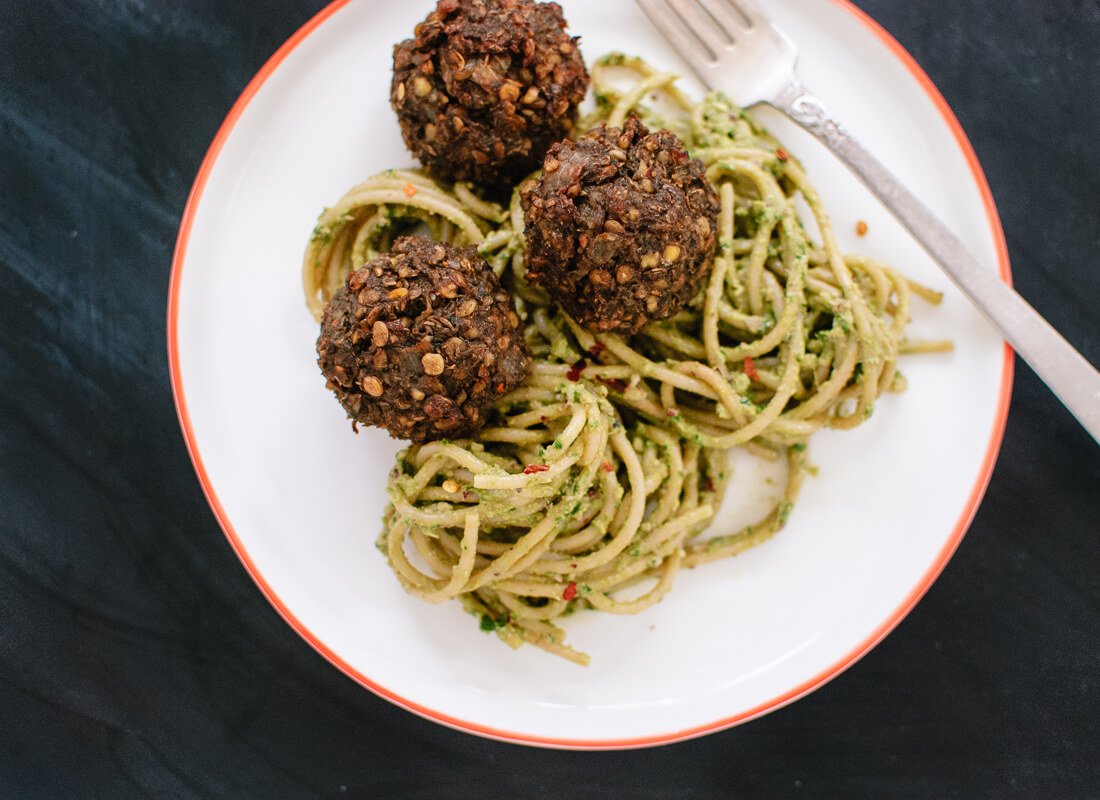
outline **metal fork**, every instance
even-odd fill
[[[1028,303],[967,251],[966,247],[938,218],[827,112],[822,103],[800,83],[795,73],[797,47],[747,0],[635,0],[648,17],[709,88],[725,91],[742,108],[765,102],[788,116],[831,149],[901,222],[961,290],[1059,398],[1096,441],[1100,442],[1100,374]]]

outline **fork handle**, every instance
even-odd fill
[[[1024,299],[969,253],[964,244],[915,196],[866,149],[828,113],[821,101],[795,80],[769,103],[814,135],[847,165],[907,229],[1020,356],[1048,386],[1096,441],[1100,443],[1100,373]]]

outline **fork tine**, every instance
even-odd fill
[[[751,26],[739,12],[728,4],[727,0],[695,0],[708,12],[731,39],[736,40],[739,35],[743,35]]]
[[[741,17],[745,27],[750,28],[762,24],[768,24],[765,18],[759,11],[753,3],[749,0],[724,0],[725,4]]]
[[[714,65],[713,61],[708,59],[699,42],[681,20],[663,0],[635,0],[660,33],[665,37],[677,52],[692,68],[703,81],[709,85],[706,75]]]
[[[723,36],[724,30],[703,6],[700,0],[667,0],[668,4],[679,17],[685,26],[689,28],[694,36],[702,42],[710,52],[713,59],[717,60],[732,41],[727,37]]]

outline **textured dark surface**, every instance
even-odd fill
[[[486,742],[418,719],[365,692],[327,665],[282,622],[245,575],[203,500],[178,432],[165,363],[164,311],[172,243],[191,181],[217,125],[251,74],[321,2],[221,0],[11,0],[0,7],[0,798],[626,797],[633,798],[817,797],[969,798],[1100,797],[1100,451],[1025,368],[1020,366],[1001,460],[971,531],[942,577],[896,632],[846,674],[802,701],[742,728],[646,753],[560,754]],[[1094,363],[1100,362],[1100,317],[1096,254],[1100,239],[1100,168],[1093,152],[1100,133],[1100,7],[1095,0],[861,1],[912,52],[951,101],[985,165],[1005,223],[1017,285]]]

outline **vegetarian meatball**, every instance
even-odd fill
[[[577,109],[587,90],[588,75],[575,38],[567,35],[560,5],[529,0],[439,0],[436,9],[415,29],[415,37],[395,45],[391,102],[398,116],[406,145],[434,176],[445,181],[466,180],[493,189],[507,189],[534,170],[551,144],[567,135],[576,121]]]
[[[509,296],[474,247],[455,248],[421,237],[400,237],[390,253],[378,257],[353,272],[325,306],[317,347],[318,363],[330,387],[354,422],[385,428],[395,437],[421,442],[443,437],[456,438],[467,436],[482,426],[489,406],[524,380],[531,360],[520,323]]]
[[[633,115],[621,129],[599,126],[576,141],[562,141],[551,148],[544,161],[542,177],[524,187],[522,198],[526,227],[528,281],[545,287],[553,299],[581,324],[593,331],[635,333],[649,322],[672,317],[694,296],[711,260],[716,242],[719,201],[700,161],[691,159],[677,136],[666,130],[651,132]]]

